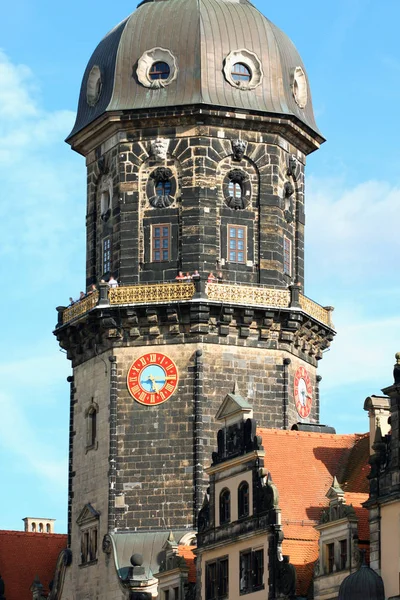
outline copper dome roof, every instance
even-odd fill
[[[118,25],[100,42],[89,61],[82,81],[77,118],[70,138],[106,112],[139,110],[192,105],[209,105],[224,108],[289,116],[301,122],[320,136],[314,118],[309,86],[302,61],[292,41],[246,0],[145,0],[128,18]],[[174,78],[166,85],[155,89],[139,79],[138,68],[146,57],[151,61],[152,51],[157,50],[168,54],[174,62]],[[246,90],[227,78],[227,64],[236,62],[248,64],[253,76],[257,70],[254,86]],[[297,74],[301,74],[302,98],[296,96]]]

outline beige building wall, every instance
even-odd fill
[[[232,477],[227,470],[227,476],[218,480],[215,484],[215,526],[220,527],[219,500],[220,493],[224,489],[229,489],[231,499],[230,504],[231,516],[230,521],[234,522],[239,519],[238,510],[238,489],[240,484],[245,481],[249,484],[249,515],[252,516],[253,512],[253,506],[252,471],[244,472]]]
[[[240,594],[240,552],[249,549],[255,550],[264,548],[264,589],[244,595],[252,600],[265,600],[268,596],[268,554],[269,538],[268,533],[264,532],[255,536],[250,536],[246,539],[239,541],[232,540],[232,543],[201,553],[201,571],[202,575],[201,580],[201,599],[206,599],[206,583],[205,579],[206,567],[206,563],[215,559],[227,556],[229,561],[229,567],[228,596],[229,600],[239,600],[244,596]]]
[[[393,502],[395,503],[381,506],[381,574],[385,588],[385,594],[387,598],[396,597],[400,594],[399,578],[400,576],[400,502]]]

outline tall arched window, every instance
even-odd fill
[[[220,496],[220,524],[230,523],[230,490],[225,488],[221,491]]]
[[[238,515],[240,519],[249,515],[249,487],[248,483],[244,481],[239,485],[238,492]]]
[[[94,402],[88,407],[85,413],[86,419],[86,450],[92,449],[97,447],[97,421],[98,405]]]

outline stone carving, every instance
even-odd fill
[[[169,144],[169,140],[164,138],[158,138],[154,140],[150,143],[151,151],[151,156],[158,162],[166,161],[168,149]]]
[[[287,175],[294,178],[296,181],[297,171],[298,161],[295,155],[291,154],[290,156],[289,154],[288,164]]]
[[[293,221],[293,202],[292,197],[295,191],[293,186],[290,181],[286,181],[284,185],[284,215],[287,222],[289,223]]]
[[[393,374],[394,378],[394,382],[396,385],[400,384],[400,352],[397,352],[395,356],[396,360],[396,364],[394,366]]]
[[[232,140],[231,145],[232,143],[232,151],[234,156],[234,160],[239,161],[243,158],[246,148],[246,144],[247,143],[242,140],[238,139],[236,140]]]
[[[289,556],[283,556],[283,560],[277,562],[277,586],[280,593],[285,597],[291,600],[296,598],[296,572],[295,568],[289,561]]]
[[[256,54],[246,49],[237,49],[239,50],[232,51],[225,57],[224,61],[223,72],[226,80],[234,87],[243,90],[251,90],[257,87],[261,82],[263,78],[263,72],[261,62]],[[235,64],[239,63],[246,66],[250,72],[251,75],[248,81],[234,79],[232,76],[232,70]]]
[[[262,468],[259,472],[260,481],[261,485],[259,488],[259,512],[262,513],[269,511],[269,510],[278,508],[279,502],[279,493],[277,487],[273,484],[269,471],[268,473]]]
[[[239,185],[241,190],[240,196],[235,195],[226,197],[226,202],[229,207],[236,210],[245,209],[250,199],[250,188],[248,184],[248,178],[247,174],[242,171],[238,169],[233,169],[227,175],[230,183]]]
[[[72,559],[72,553],[70,549],[63,549],[58,558],[56,566],[54,579],[52,583],[50,594],[48,596],[48,600],[59,600],[62,593],[65,576],[66,568],[71,565]]]
[[[102,549],[104,553],[108,555],[111,554],[112,549],[112,545],[111,538],[109,534],[106,534],[103,538],[102,545]]]
[[[153,207],[158,208],[164,208],[169,207],[173,202],[173,198],[167,193],[158,194],[157,187],[160,183],[164,184],[170,181],[173,175],[171,169],[163,167],[160,167],[151,173],[150,178],[154,181],[154,185],[156,194],[150,198],[150,203]],[[165,189],[164,185],[162,185],[163,192]]]
[[[138,80],[144,87],[151,88],[162,88],[170,84],[174,80],[176,79],[178,72],[177,62],[175,56],[167,49],[159,47],[155,47],[143,53],[139,59],[137,65],[136,73]],[[150,71],[153,65],[158,62],[163,62],[167,64],[169,68],[169,76],[165,79],[153,79],[150,75]]]
[[[199,510],[198,521],[198,528],[199,532],[203,532],[209,527],[210,521],[210,511],[209,500],[207,494],[206,494],[204,498],[203,505],[200,511]]]

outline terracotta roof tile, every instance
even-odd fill
[[[44,588],[44,592],[48,591],[50,582],[53,578],[58,555],[67,545],[67,536],[59,534],[33,533],[29,532],[0,530],[0,573],[5,583],[5,595],[8,600],[32,600],[30,588],[37,574]]]
[[[188,579],[189,583],[196,583],[196,575],[195,556],[192,551],[197,547],[194,546],[178,545],[178,554],[183,557],[184,557],[189,569],[188,575]]]
[[[290,560],[296,568],[298,579],[298,594],[306,595],[311,582],[314,564],[318,557],[318,533],[314,527],[319,521],[321,510],[328,505],[327,492],[335,475],[346,493],[346,502],[354,506],[359,522],[359,540],[369,540],[368,511],[360,505],[367,499],[368,483],[366,476],[369,471],[369,434],[358,434],[342,435],[268,429],[259,428],[257,433],[261,435],[265,453],[265,466],[270,472],[279,493],[279,503],[282,513],[282,524],[285,536],[283,547],[284,553],[290,555]]]

